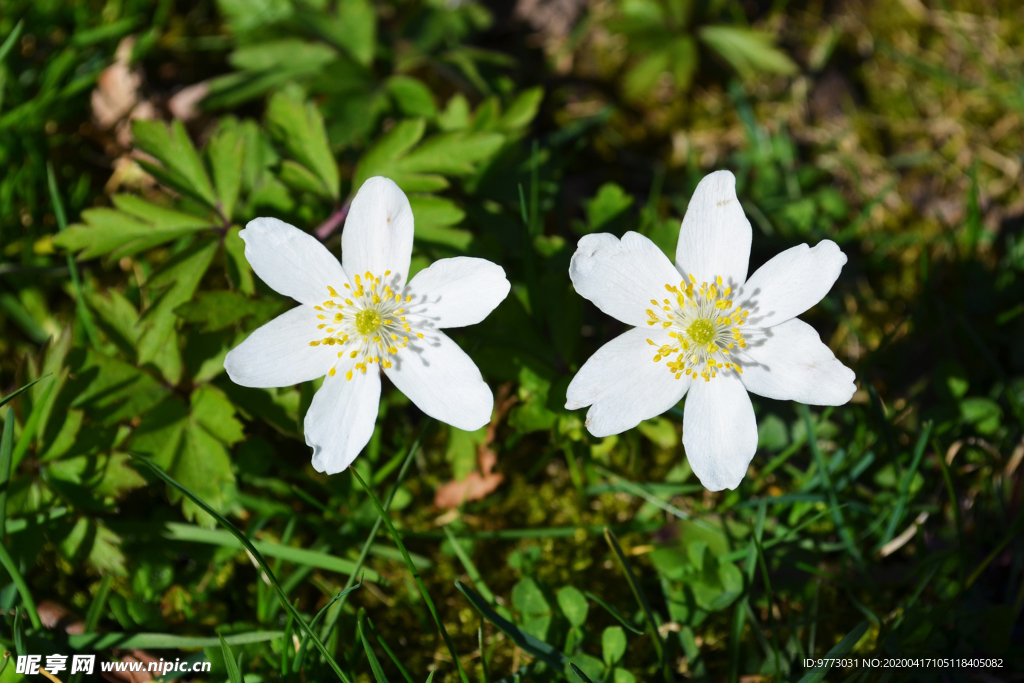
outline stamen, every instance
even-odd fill
[[[726,287],[721,276],[714,277],[712,283],[702,282],[699,287],[694,276],[690,275],[677,286],[666,284],[664,289],[675,296],[675,300],[663,299],[663,304],[654,299],[649,300],[656,309],[646,309],[648,326],[658,325],[667,332],[672,343],[660,346],[651,339],[647,340],[650,345],[658,348],[653,362],[666,361],[666,366],[676,379],[686,376],[695,379],[699,376],[708,382],[726,370],[743,373],[739,364],[730,360],[730,349],[746,348],[746,341],[739,327],[745,323],[748,312],[733,306],[731,287]]]

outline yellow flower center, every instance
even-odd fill
[[[378,310],[371,308],[367,308],[357,313],[355,317],[356,330],[362,335],[368,335],[376,331],[382,325],[382,319]]]
[[[687,328],[686,333],[690,340],[699,345],[705,345],[709,343],[714,339],[715,333],[715,327],[708,319],[698,318],[691,323]]]
[[[710,287],[706,282],[697,287],[695,278],[691,275],[688,282],[684,280],[677,286],[666,284],[665,289],[671,296],[662,300],[650,299],[656,309],[647,309],[648,326],[658,325],[667,330],[672,343],[659,345],[649,338],[647,342],[658,349],[653,359],[656,363],[667,358],[666,366],[678,380],[685,374],[695,379],[699,376],[708,382],[720,371],[731,370],[742,374],[741,366],[729,359],[730,351],[736,347],[745,348],[746,343],[740,329],[749,313],[739,307],[733,308],[733,301],[729,298],[732,287],[724,287],[720,275]]]
[[[403,304],[411,301],[412,297],[393,290],[383,279],[391,275],[391,270],[385,272],[382,279],[369,272],[354,277],[354,287],[347,283],[343,283],[344,294],[340,294],[332,285],[327,287],[330,298],[314,308],[321,313],[316,316],[321,322],[316,327],[328,336],[309,342],[309,346],[338,345],[342,347],[337,355],[339,362],[344,358],[353,362],[345,375],[347,380],[352,380],[355,371],[366,372],[369,364],[378,363],[387,369],[392,366],[392,357],[408,345],[410,333],[421,339],[424,335],[413,331],[405,316]],[[337,363],[327,373],[334,377],[337,369]]]

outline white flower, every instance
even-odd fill
[[[825,239],[812,249],[805,244],[783,251],[747,278],[752,231],[735,194],[735,177],[726,170],[708,175],[698,184],[681,225],[674,266],[648,238],[630,231],[621,240],[607,233],[583,236],[570,263],[570,277],[578,293],[618,320],[636,326],[600,348],[583,366],[567,388],[567,409],[589,407],[586,424],[591,434],[601,437],[620,433],[673,407],[690,391],[684,407],[683,444],[692,469],[705,487],[714,491],[738,487],[755,452],[758,440],[757,425],[748,392],[771,398],[817,405],[842,405],[850,400],[855,390],[853,372],[838,361],[811,326],[795,318],[825,297],[848,259],[834,242]]]
[[[490,420],[494,397],[471,358],[440,329],[480,323],[507,295],[511,287],[502,268],[482,258],[458,257],[439,260],[408,281],[415,220],[407,197],[391,179],[377,177],[367,180],[352,201],[343,233],[341,263],[314,237],[274,218],[256,218],[241,231],[246,257],[256,273],[271,287],[301,304],[258,329],[227,355],[224,365],[232,381],[247,387],[282,387],[326,376],[307,413],[304,422],[306,443],[313,448],[313,468],[332,475],[347,468],[370,439],[378,412],[381,389],[380,368],[424,413],[460,429],[477,430]]]

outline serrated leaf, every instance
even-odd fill
[[[386,86],[388,92],[394,100],[403,115],[411,117],[418,117],[428,120],[434,119],[438,113],[437,107],[430,89],[418,79],[402,75],[396,75],[388,79]]]
[[[252,295],[255,291],[255,284],[251,267],[244,255],[245,244],[239,235],[242,228],[232,227],[226,235],[223,244],[226,256],[228,277],[233,285],[242,293],[246,295]]]
[[[97,495],[117,498],[130,490],[144,486],[147,482],[128,463],[130,456],[123,453],[77,456],[56,461],[47,466],[46,471],[48,476],[70,483],[84,486]]]
[[[499,128],[506,131],[516,131],[529,125],[535,118],[544,96],[544,91],[542,87],[538,86],[519,93],[499,120]]]
[[[280,301],[270,300],[247,299],[234,291],[222,291],[202,292],[175,309],[175,314],[188,322],[202,323],[201,331],[206,332],[221,330],[232,326],[250,316],[255,315],[260,319],[266,318],[281,308]]]
[[[216,509],[222,509],[233,494],[234,477],[229,456],[223,442],[208,430],[211,422],[226,415],[234,424],[214,430],[233,438],[241,433],[241,427],[233,417],[233,407],[225,414],[219,404],[227,399],[219,399],[213,394],[199,394],[211,388],[207,386],[193,393],[191,412],[180,399],[173,398],[166,401],[149,413],[138,426],[132,439],[133,452],[147,455],[165,471]],[[175,490],[168,490],[172,502],[181,501],[183,514],[206,527],[213,527],[212,520],[190,499],[184,498]],[[200,409],[210,411],[201,417],[196,409],[197,403]]]
[[[115,346],[128,357],[133,358],[135,354],[135,346],[140,332],[136,326],[139,314],[134,305],[117,290],[110,289],[106,297],[94,292],[85,293],[86,300],[92,310],[96,313],[98,327]]]
[[[232,219],[241,186],[245,146],[244,141],[234,127],[222,126],[209,142],[206,151],[212,172],[220,212],[229,223]]]
[[[154,169],[176,188],[184,191],[199,199],[212,208],[216,206],[216,199],[212,184],[204,166],[182,123],[176,119],[168,128],[163,122],[148,120],[134,120],[132,126],[133,138],[137,147],[157,159],[162,165],[163,174],[159,173],[160,168]],[[151,168],[153,164],[143,164],[146,168]]]
[[[130,196],[119,196],[114,199],[116,204],[129,207],[137,214],[149,213],[149,218],[141,218],[121,210],[106,208],[87,209],[81,213],[85,224],[73,225],[54,237],[54,244],[67,250],[79,252],[79,259],[87,259],[109,254],[115,258],[133,254],[187,235],[214,227],[215,223],[210,219],[168,210]]]
[[[338,18],[337,25],[344,30],[334,32],[335,42],[343,49],[359,64],[363,66],[369,66],[372,62],[376,47],[376,34],[377,22],[376,13],[372,4],[367,0],[341,0],[337,6]]]
[[[798,70],[796,64],[783,52],[773,45],[774,37],[770,34],[742,27],[720,26],[703,26],[699,31],[699,37],[704,42],[733,67],[744,78],[750,77],[759,72],[775,73],[786,75],[793,74]]]
[[[172,332],[177,319],[173,312],[177,307],[192,297],[210,264],[217,249],[217,240],[211,239],[196,244],[187,250],[177,255],[161,267],[150,279],[146,285],[151,289],[167,288],[144,313],[139,323],[145,327],[138,344],[139,363],[151,362],[161,353],[163,345],[177,342]],[[176,383],[176,379],[168,378]]]
[[[75,380],[69,384],[69,388],[75,397],[71,406],[88,409],[93,420],[105,425],[115,424],[120,421],[135,418],[142,415],[161,402],[170,391],[148,374],[129,364],[89,349],[85,355],[83,362],[75,368]]]
[[[84,517],[78,519],[58,544],[61,553],[73,562],[85,561],[101,572],[125,576],[125,558],[120,549],[120,537],[96,520]]]
[[[295,38],[282,38],[236,48],[228,57],[228,62],[236,68],[251,71],[276,71],[285,63],[291,69],[296,69],[313,74],[337,59],[339,52],[321,42],[311,42]]]
[[[340,180],[337,166],[331,152],[322,117],[315,104],[311,102],[305,104],[285,94],[277,94],[269,101],[266,116],[266,124],[269,132],[297,161],[318,178],[322,185],[325,196],[337,200],[339,193]]]
[[[234,406],[224,393],[215,387],[207,384],[194,391],[191,397],[191,404],[190,413],[193,420],[211,434],[227,445],[231,445],[240,441],[244,438],[242,423],[236,419]]]
[[[500,148],[504,141],[504,136],[497,133],[470,133],[454,132],[433,136],[394,164],[397,171],[401,173],[442,173],[448,175],[468,174],[472,172],[475,163],[490,157]]]
[[[378,175],[387,175],[387,171],[396,160],[414,146],[422,137],[425,131],[425,122],[421,119],[402,120],[377,141],[363,156],[360,161],[353,178],[353,190],[357,191],[368,178]]]

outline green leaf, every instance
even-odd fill
[[[116,209],[105,208],[87,209],[81,213],[84,224],[73,225],[54,237],[54,244],[70,251],[77,252],[80,259],[88,259],[109,254],[113,259],[127,256],[177,239],[194,233],[212,229],[216,224],[210,219],[167,209],[128,195],[116,195],[113,199]]]
[[[593,683],[592,679],[585,674],[575,663],[570,663],[569,667],[578,680],[584,683]]]
[[[588,200],[584,202],[584,208],[587,219],[585,232],[597,232],[627,211],[633,205],[633,198],[629,195],[616,183],[610,182],[601,185],[593,199]]]
[[[255,293],[255,284],[251,267],[244,255],[245,244],[239,235],[241,229],[233,226],[226,235],[223,242],[227,263],[228,276],[233,285],[244,295],[249,296]]]
[[[326,198],[335,200],[339,198],[340,182],[338,169],[332,154],[324,126],[323,119],[316,105],[311,102],[305,104],[285,94],[274,95],[268,104],[265,120],[269,132],[296,160],[318,179],[321,185],[320,194]]]
[[[421,119],[402,120],[394,126],[363,154],[353,178],[353,191],[357,191],[368,178],[379,175],[387,175],[387,171],[392,163],[415,145],[422,137],[425,131],[425,122]]]
[[[123,453],[87,455],[77,456],[56,461],[46,467],[47,476],[66,482],[85,487],[97,495],[118,498],[130,490],[145,486],[146,482],[136,470],[127,464],[131,457]]]
[[[471,432],[458,429],[454,427],[449,427],[445,458],[452,466],[454,480],[463,481],[468,474],[477,468],[477,448],[486,438],[486,426]]]
[[[216,207],[216,197],[210,180],[205,168],[182,123],[176,120],[168,128],[163,122],[137,119],[132,122],[132,133],[136,146],[161,162],[162,167],[146,162],[140,162],[147,170],[153,173],[157,179],[168,184],[175,189],[188,193],[212,208]]]
[[[526,577],[517,582],[512,591],[512,603],[519,615],[523,630],[541,640],[545,640],[552,620],[552,613],[550,605],[537,584],[532,578]]]
[[[285,65],[302,73],[315,73],[337,59],[338,53],[335,49],[321,42],[312,42],[295,38],[284,38],[247,45],[236,49],[228,56],[228,62],[236,68],[248,71],[275,71]]]
[[[373,5],[367,0],[340,0],[337,6],[337,25],[343,29],[332,33],[337,45],[343,49],[359,64],[363,66],[369,66],[372,62],[376,48],[377,28],[376,14]]]
[[[430,89],[420,81],[412,77],[401,75],[391,76],[386,83],[387,90],[394,100],[402,114],[409,117],[418,117],[428,120],[434,119],[438,114],[437,106]]]
[[[202,292],[174,309],[176,315],[189,322],[202,324],[201,331],[208,332],[221,330],[232,326],[251,316],[255,316],[260,320],[270,317],[281,308],[281,302],[277,300],[248,299],[236,292],[224,290]]]
[[[97,520],[81,517],[58,544],[61,553],[73,563],[87,562],[99,572],[122,576],[126,575],[125,558],[120,549],[121,538]]]
[[[473,605],[487,620],[504,633],[519,647],[532,656],[548,663],[560,670],[564,668],[568,662],[564,654],[549,644],[538,639],[497,614],[482,598],[461,582],[457,580],[455,584],[457,589],[465,595]]]
[[[151,290],[166,288],[154,304],[144,312],[140,323],[146,327],[138,342],[138,357],[140,363],[152,362],[162,353],[179,353],[176,336],[173,332],[177,318],[174,313],[177,307],[192,298],[217,249],[217,240],[211,239],[196,244],[164,264],[150,279],[147,284]],[[165,374],[166,378],[176,384],[179,377]]]
[[[585,623],[589,608],[586,598],[583,593],[574,587],[570,586],[565,586],[559,590],[556,596],[557,601],[561,610],[571,624],[576,627],[580,627]]]
[[[98,326],[110,341],[125,355],[131,359],[135,354],[135,348],[140,332],[136,325],[138,321],[139,314],[135,307],[125,296],[115,289],[109,289],[106,297],[92,291],[85,296],[90,308],[96,313]]]
[[[213,176],[219,211],[227,222],[231,223],[241,186],[245,146],[244,141],[235,127],[222,125],[210,141],[206,150]]]
[[[638,100],[647,94],[655,85],[658,80],[669,68],[671,58],[668,50],[659,50],[646,55],[635,65],[630,68],[623,78],[623,91],[628,100]]]
[[[621,660],[625,653],[627,644],[625,633],[621,627],[612,626],[604,629],[602,636],[602,655],[605,663],[609,668],[615,665]]]
[[[788,75],[798,72],[797,66],[786,54],[773,45],[774,37],[769,34],[742,27],[718,25],[699,28],[698,36],[742,76],[746,79],[760,72]]]
[[[500,119],[498,127],[502,130],[512,132],[528,126],[536,116],[544,96],[543,87],[537,86],[523,91],[517,95]]]
[[[175,398],[169,399],[148,414],[136,428],[132,443],[134,451],[150,456],[174,477],[214,506],[222,509],[233,496],[234,476],[229,455],[224,445],[241,439],[241,424],[234,418],[234,405],[216,389],[209,385],[204,385],[192,393],[191,410],[187,410],[183,402]],[[188,519],[196,519],[206,526],[211,526],[211,520],[198,513],[199,509],[187,498],[183,503],[183,512]],[[172,492],[171,501],[176,502],[179,497]]]

